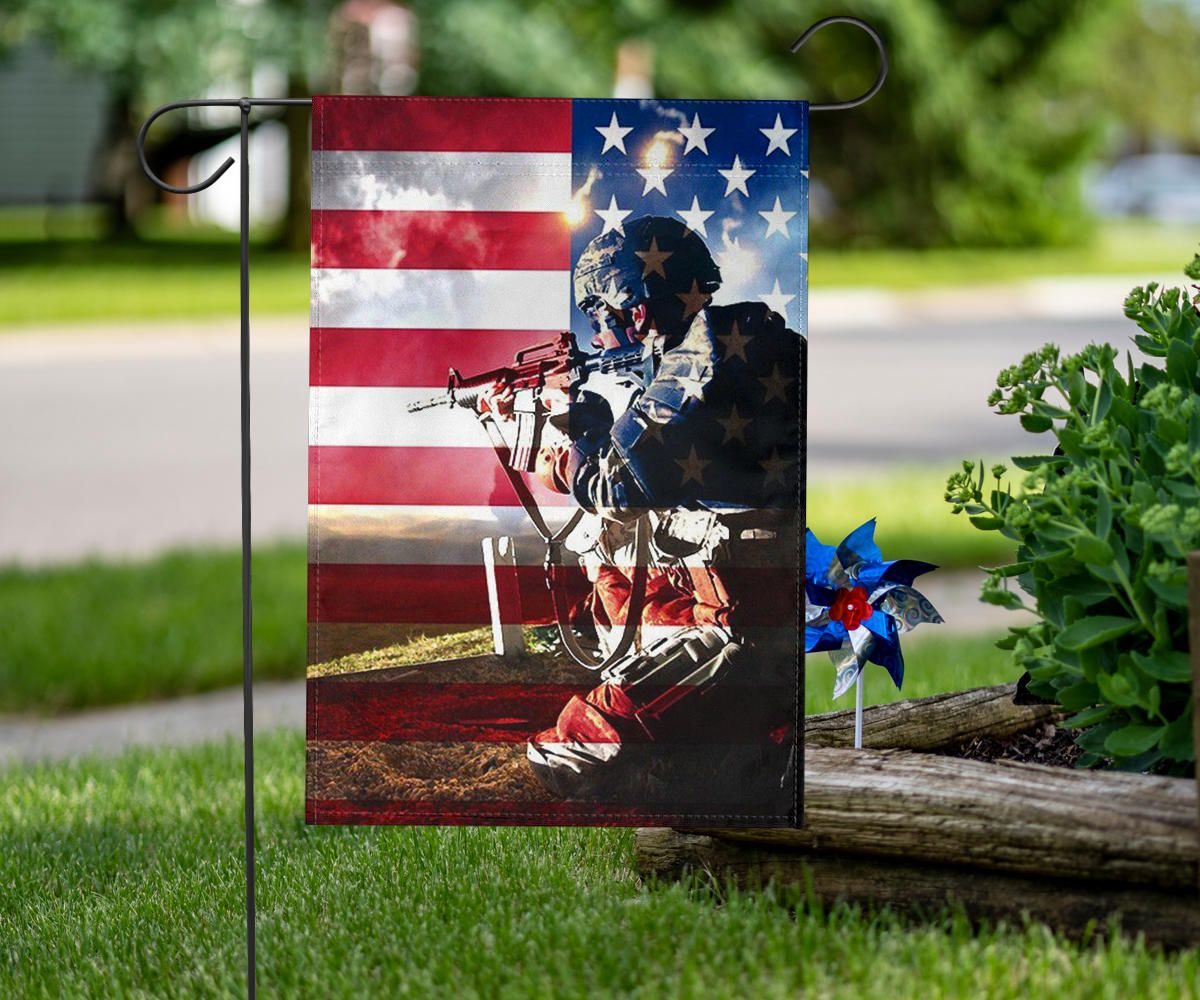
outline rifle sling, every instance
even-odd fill
[[[493,417],[487,413],[478,413],[479,421],[483,425],[504,472],[534,527],[547,546],[545,563],[546,583],[551,595],[557,628],[564,647],[576,662],[590,669],[603,670],[615,663],[629,652],[635,640],[644,606],[648,574],[649,552],[648,527],[644,513],[635,523],[635,560],[630,597],[627,605],[626,618],[619,641],[610,654],[598,660],[577,639],[570,626],[569,608],[564,585],[556,571],[561,565],[561,550],[564,541],[580,522],[585,511],[581,508],[576,510],[566,524],[557,532],[551,531],[532,493],[524,480],[511,466],[511,451]]]

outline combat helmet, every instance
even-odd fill
[[[680,295],[691,291],[693,280],[701,293],[712,294],[722,284],[720,271],[702,238],[678,220],[655,216],[643,216],[624,224],[624,234],[614,229],[595,237],[582,252],[574,270],[574,293],[577,307],[589,313],[602,303],[624,311],[644,302],[660,315],[669,314],[654,309],[679,311]]]

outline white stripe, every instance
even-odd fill
[[[355,387],[323,386],[310,388],[309,425],[309,444],[327,446],[378,446],[403,447],[490,448],[490,441],[472,411],[459,407],[438,406],[413,413],[407,411],[408,403],[438,395],[435,388]]]
[[[474,270],[312,269],[311,316],[312,326],[453,329],[512,329],[561,330],[570,327],[570,271]]]
[[[571,198],[571,154],[563,153],[392,152],[314,151],[312,155],[313,209],[566,212]]]
[[[515,539],[518,565],[541,565],[545,548],[522,507],[456,506],[309,505],[309,552],[311,560],[335,564],[410,564],[473,565],[482,563],[482,539],[506,535]],[[549,507],[542,511],[552,529],[560,528],[573,513],[573,508]]]

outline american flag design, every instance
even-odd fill
[[[309,657],[307,821],[314,823],[429,823],[784,826],[798,823],[801,809],[802,658],[799,644],[807,259],[807,106],[799,102],[757,102],[318,97],[314,99],[309,468]],[[621,377],[603,373],[561,391],[547,467],[506,472],[474,405],[412,408],[446,390],[451,369],[465,375],[510,367],[521,350],[546,343],[569,343],[577,359],[632,358]],[[420,658],[420,649],[453,650],[455,636],[489,636],[501,626],[521,626],[527,648],[520,654]],[[575,664],[554,632],[566,602],[571,629],[605,654],[628,632],[634,643],[619,663],[599,672]],[[531,502],[552,534],[585,512],[557,572],[558,597],[547,584],[546,544],[527,513]],[[483,550],[500,537],[511,559],[489,570]],[[706,284],[690,262],[710,259],[720,277]],[[632,279],[601,281],[624,260]],[[616,340],[616,344],[595,316],[615,317]],[[666,301],[677,311],[668,323],[654,320]],[[589,415],[597,404],[606,415],[596,431]],[[649,565],[638,597],[637,560]]]

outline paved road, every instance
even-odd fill
[[[86,553],[135,556],[177,543],[235,542],[239,536],[236,323],[173,328],[145,327],[116,337],[102,332],[0,336],[0,545],[0,562],[70,560]],[[870,468],[1030,451],[1032,444],[1012,419],[993,416],[984,404],[997,370],[1050,339],[1071,350],[1097,338],[1124,344],[1131,328],[1125,320],[980,319],[970,322],[938,316],[881,323],[877,313],[869,326],[845,317],[824,335],[815,316],[810,350],[809,471],[813,482]],[[257,322],[252,355],[254,532],[259,539],[305,534],[307,403],[307,336],[304,318]]]

